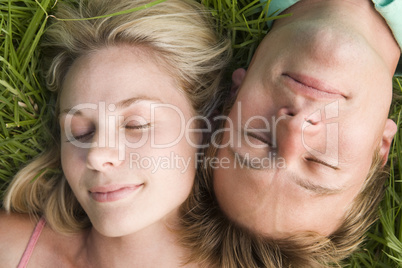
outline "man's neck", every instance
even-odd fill
[[[296,22],[300,21],[304,18],[320,21],[320,23],[324,22],[342,24],[342,27],[346,27],[351,30],[351,33],[358,34],[364,37],[372,48],[383,60],[392,76],[395,71],[400,55],[400,49],[391,31],[383,18],[375,9],[371,0],[302,0],[289,8],[283,13],[292,13],[292,16],[275,21],[272,31],[276,28],[292,22]]]

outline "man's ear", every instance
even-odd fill
[[[387,119],[385,126],[385,127],[382,138],[380,149],[380,154],[382,158],[382,166],[384,166],[388,160],[388,156],[392,142],[392,140],[397,131],[397,126],[393,120],[389,119]]]
[[[236,95],[244,79],[246,74],[246,70],[242,68],[239,68],[234,71],[232,75],[232,80],[231,93],[232,95]]]

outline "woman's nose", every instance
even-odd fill
[[[98,171],[103,172],[109,170],[107,169],[115,168],[119,166],[123,163],[123,160],[119,159],[120,155],[119,154],[119,149],[117,143],[113,146],[99,146],[99,143],[94,143],[89,150],[87,156],[87,168]]]

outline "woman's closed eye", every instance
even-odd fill
[[[78,141],[84,143],[91,142],[92,139],[95,134],[96,130],[95,129],[91,129],[89,130],[83,130],[77,131],[79,130],[74,131],[74,129],[71,134],[67,139],[67,143],[68,142]],[[134,123],[129,123],[124,126],[124,129],[132,131],[139,131],[147,129],[151,127],[151,123],[142,124],[138,124],[138,122]]]
[[[67,140],[67,142],[79,141],[80,142],[89,142],[91,140],[95,133],[95,130],[92,130],[85,132],[82,134],[72,134],[72,137],[69,137]]]
[[[140,144],[147,141],[150,134],[152,133],[149,131],[153,126],[151,123],[145,122],[141,120],[140,122],[135,120],[131,120],[131,121],[121,127],[121,131],[125,133],[121,133],[127,141],[128,142],[135,144],[139,143]]]

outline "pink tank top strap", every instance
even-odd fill
[[[34,229],[26,248],[18,265],[17,268],[24,268],[26,267],[28,263],[35,246],[42,231],[46,223],[45,217],[41,217]]]

